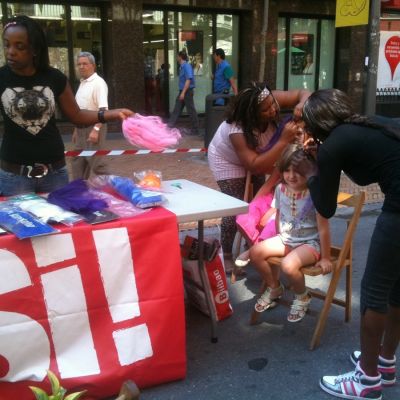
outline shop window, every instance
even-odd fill
[[[188,61],[193,67],[196,85],[194,101],[197,112],[200,113],[205,111],[205,97],[212,92],[212,83],[211,79],[212,69],[212,14],[204,14],[176,12],[170,12],[168,19],[168,58],[171,64],[169,84],[169,96],[170,112],[173,109],[178,92],[179,70],[179,66],[176,60],[178,51],[183,50],[188,54]]]
[[[334,20],[322,19],[302,18],[280,17],[278,23],[277,62],[277,74],[276,85],[277,89],[296,89],[303,88],[311,91],[324,88],[329,88],[333,86],[335,41]]]
[[[164,49],[164,12],[160,11],[144,10],[142,15],[143,19],[143,25],[144,39],[143,43],[144,59],[145,102],[145,108],[146,114],[152,115],[156,114],[166,116],[167,112],[168,79],[170,66],[165,60]]]
[[[214,38],[213,34],[213,14],[201,14],[185,12],[168,12],[167,19],[168,61],[170,66],[169,75],[169,107],[171,112],[174,105],[178,90],[179,67],[177,63],[176,58],[178,51],[183,50],[187,52],[189,59],[194,71],[196,86],[194,100],[196,109],[199,114],[205,112],[205,97],[212,92],[212,81],[211,79],[214,69],[212,53],[214,48],[222,48],[226,54],[226,58],[231,64],[235,72],[235,78],[238,74],[238,35],[239,17],[231,14],[218,14],[215,19],[217,24],[215,25],[216,35]]]
[[[103,65],[102,42],[101,13],[100,8],[92,6],[71,6],[72,41],[73,55],[74,65],[76,66],[77,55],[82,51],[88,51],[94,55],[96,62],[97,72],[99,75],[103,75]],[[75,67],[75,77],[78,82],[80,77]]]

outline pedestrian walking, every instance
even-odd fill
[[[174,109],[170,117],[168,124],[169,127],[174,127],[185,106],[187,111],[190,116],[192,123],[192,127],[190,135],[199,135],[199,123],[197,114],[194,103],[194,95],[195,81],[192,66],[187,61],[188,57],[185,51],[179,51],[177,58],[179,65],[179,92],[176,100]]]

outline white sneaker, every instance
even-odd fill
[[[240,268],[244,268],[245,267],[249,264],[250,260],[249,255],[249,250],[247,250],[242,253],[236,258],[235,263],[236,267]]]
[[[374,377],[367,377],[358,363],[355,370],[345,374],[336,376],[324,376],[320,381],[320,387],[326,392],[336,397],[351,399],[362,400],[364,399],[381,400],[382,396],[381,375]]]

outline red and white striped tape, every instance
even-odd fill
[[[141,149],[137,150],[130,149],[124,150],[79,150],[65,151],[65,156],[70,157],[77,157],[108,156],[113,156],[137,154],[139,155],[146,154],[152,154],[150,153],[159,154],[184,153],[192,153],[207,152],[207,148],[179,148],[177,149],[167,149],[159,151],[154,151]]]

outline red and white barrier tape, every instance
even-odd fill
[[[137,150],[130,149],[124,150],[89,150],[65,151],[65,156],[70,157],[76,157],[80,156],[84,157],[99,156],[113,156],[137,154],[139,155],[146,154],[160,154],[183,153],[192,153],[207,152],[207,148],[193,148],[189,149],[183,148],[176,149],[167,149],[160,151],[154,151],[141,149]]]

